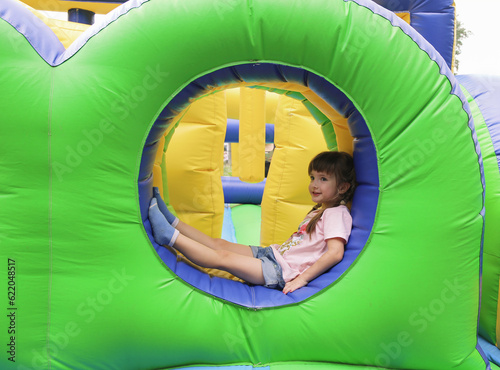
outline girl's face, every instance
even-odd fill
[[[324,172],[318,172],[313,169],[310,174],[310,178],[309,191],[313,202],[321,204],[326,207],[330,207],[334,205],[338,202],[337,200],[340,194],[338,190],[336,180],[333,174],[331,175]]]

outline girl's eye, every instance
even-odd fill
[[[324,177],[323,178],[322,176],[321,181],[328,181],[328,179]]]

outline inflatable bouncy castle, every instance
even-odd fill
[[[498,319],[500,186],[500,79],[492,76],[453,75],[455,9],[452,1],[318,0],[186,0],[131,0],[109,11],[93,25],[85,26],[47,19],[36,10],[46,5],[76,1],[0,1],[0,181],[0,251],[5,265],[1,280],[4,292],[2,369],[317,369],[407,369],[434,370],[498,369],[500,364]],[[309,159],[322,149],[353,152],[358,184],[351,207],[353,229],[343,261],[304,287],[288,295],[198,268],[153,240],[147,213],[153,186],[158,186],[168,204],[178,215],[216,238],[238,223],[225,210],[237,203],[253,203],[260,208],[254,216],[261,246],[284,240],[312,205],[304,192]],[[224,147],[232,146],[232,176],[223,176]],[[264,171],[266,141],[275,147],[267,178]],[[236,123],[239,139],[229,139]],[[259,196],[243,199],[258,188]]]

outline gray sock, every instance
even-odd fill
[[[157,187],[153,187],[153,195],[156,199],[157,201],[158,207],[161,212],[172,226],[176,227],[179,221],[179,220],[176,216],[171,213],[161,197],[159,190]]]
[[[173,247],[176,240],[179,235],[179,231],[174,228],[167,220],[160,210],[158,206],[156,198],[152,198],[149,209],[149,218],[152,228],[154,239],[158,244],[163,245],[167,245]]]

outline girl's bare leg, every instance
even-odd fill
[[[219,269],[226,271],[250,283],[264,286],[265,282],[263,275],[261,260],[253,257],[244,255],[223,249],[213,249],[192,239],[181,233],[177,238],[173,247],[178,250],[194,263],[203,267]],[[249,251],[250,248],[246,246]]]
[[[180,220],[176,227],[176,228],[181,234],[210,248],[216,250],[224,250],[250,257],[254,257],[251,248],[247,245],[240,244],[227,241],[223,239],[213,238],[207,235],[193,227],[181,221]]]

